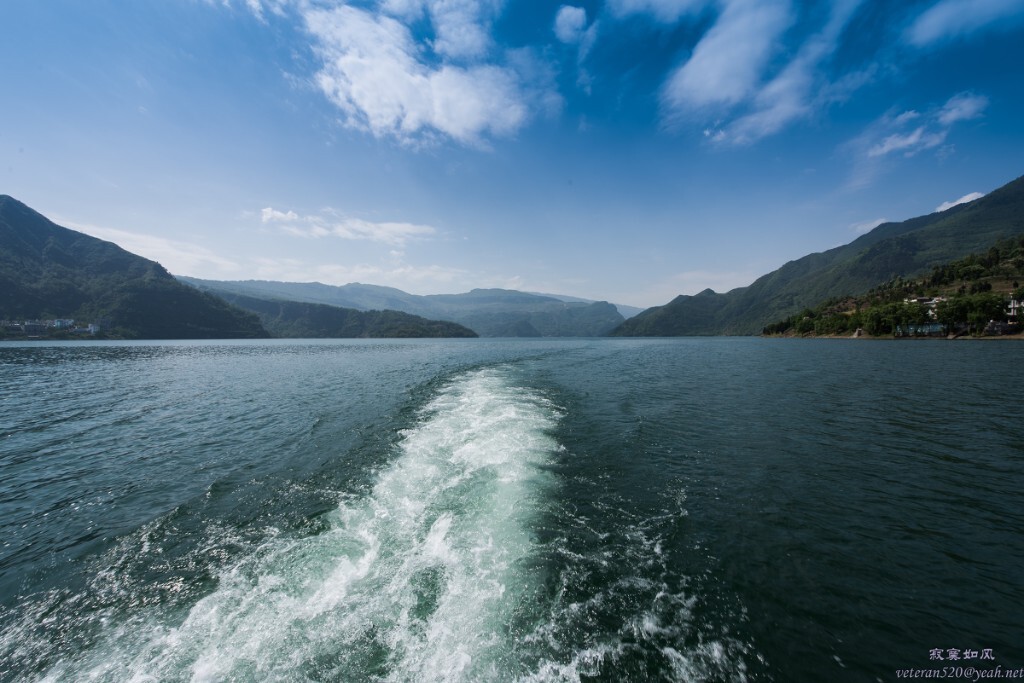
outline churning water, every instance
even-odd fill
[[[1024,433],[1014,388],[1024,379],[1016,343],[711,340],[641,340],[331,342],[4,345],[0,349],[0,679],[15,681],[703,681],[896,680],[898,670],[934,667],[934,654],[974,654],[979,669],[1020,667],[1024,597]]]

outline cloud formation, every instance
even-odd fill
[[[988,105],[988,98],[968,93],[961,93],[951,98],[942,108],[938,115],[938,120],[940,124],[947,127],[959,121],[974,119],[980,117]]]
[[[954,123],[981,117],[988,103],[987,98],[969,93],[960,93],[953,96],[938,109],[927,114],[922,114],[914,110],[908,110],[894,117],[886,116],[874,125],[864,138],[867,148],[867,157],[884,157],[893,153],[899,153],[909,157],[926,150],[938,147],[944,143]]]
[[[490,32],[490,25],[503,4],[498,0],[382,0],[381,11],[408,22],[414,22],[424,15],[428,15],[435,34],[432,43],[432,49],[436,54],[453,59],[475,59],[483,57],[493,48]]]
[[[723,10],[713,25],[698,42],[690,58],[669,77],[663,89],[662,101],[669,122],[700,119],[714,124],[704,128],[704,136],[713,143],[736,145],[752,144],[765,137],[776,134],[795,122],[809,118],[830,104],[842,100],[870,79],[870,70],[848,73],[833,80],[828,68],[832,57],[840,46],[843,35],[864,0],[836,0],[830,4],[821,29],[806,35],[792,48],[788,59],[779,59],[786,53],[786,44],[801,33],[790,31],[798,23],[813,25],[813,17],[800,18],[795,5],[787,0],[756,2],[744,0],[723,0]]]
[[[805,42],[786,66],[754,95],[749,112],[738,117],[722,131],[721,139],[736,144],[747,144],[777,133],[793,122],[809,116],[816,110],[826,104],[841,88],[829,85],[822,72],[822,65],[837,49],[842,33],[863,0],[839,0],[833,3],[830,17],[824,28]]]
[[[244,0],[246,6],[261,22],[266,23],[266,17],[264,11],[268,9],[273,15],[281,16],[285,15],[284,8],[289,0]],[[225,0],[226,5],[228,0]]]
[[[393,2],[386,6],[406,18],[425,6],[435,18],[438,38],[433,44],[435,62],[428,61],[427,48],[415,40],[409,27],[396,17],[344,5],[329,10],[315,9],[304,12],[306,27],[315,40],[315,49],[324,64],[316,76],[316,84],[340,111],[347,126],[410,144],[443,135],[468,145],[483,146],[487,137],[511,135],[529,119],[531,92],[512,66],[482,62],[455,63],[444,58],[478,58],[487,50],[470,7],[480,3],[457,2],[399,3]]]
[[[581,7],[562,5],[556,15],[554,26],[555,35],[563,43],[572,44],[580,42],[584,34],[587,21],[586,10]]]
[[[707,0],[608,0],[607,7],[614,16],[622,17],[635,14],[644,14],[649,15],[664,23],[676,23],[682,16],[700,11],[711,3]]]
[[[319,216],[315,215],[301,216],[292,211],[284,212],[268,207],[261,210],[261,221],[265,224],[278,224],[283,231],[294,236],[317,239],[331,236],[351,240],[363,240],[382,243],[395,246],[402,246],[410,240],[426,238],[437,234],[437,230],[430,226],[399,222],[373,222],[361,219],[336,215],[332,212]]]
[[[967,36],[981,29],[993,27],[1006,28],[1015,24],[1024,17],[1024,4],[1017,0],[940,0],[919,15],[906,31],[906,39],[912,46],[923,47],[948,40]]]
[[[933,149],[936,155],[947,156],[956,150],[947,140],[959,122],[980,118],[988,104],[988,98],[970,93],[959,93],[951,96],[944,104],[920,111],[910,109],[897,114],[891,111],[880,117],[865,128],[864,132],[839,147],[853,159],[853,167],[846,189],[861,189],[871,185],[877,176],[892,158],[911,158]]]
[[[788,0],[729,0],[711,29],[698,42],[689,59],[670,76],[664,87],[663,99],[668,107],[675,111],[689,111],[712,107],[729,107],[747,99],[754,90],[774,50],[778,45],[780,36],[793,20]]]
[[[261,219],[263,223],[276,222],[286,222],[299,220],[298,216],[294,211],[282,212],[268,207],[261,210]]]
[[[942,212],[959,205],[973,201],[984,196],[984,194],[979,192],[973,192],[963,196],[956,200],[944,202],[937,207],[936,206],[935,212]]]
[[[670,129],[693,124],[705,130],[705,138],[718,144],[747,145],[778,133],[797,122],[812,118],[873,80],[883,70],[870,60],[849,69],[837,68],[835,58],[853,18],[867,3],[863,0],[834,0],[816,5],[789,0],[609,0],[599,9],[570,4],[560,5],[554,15],[548,40],[530,46],[506,47],[499,22],[507,0],[382,0],[315,2],[307,0],[221,0],[246,4],[259,19],[288,12],[301,18],[321,64],[314,77],[316,86],[340,112],[344,126],[413,146],[447,140],[485,149],[493,139],[516,135],[540,110],[557,111],[563,102],[554,85],[556,71],[573,67],[563,61],[565,51],[549,50],[553,43],[576,46],[577,86],[589,96],[595,83],[607,87],[616,81],[591,72],[590,54],[611,42],[623,19],[644,15],[659,25],[647,28],[665,35],[666,27],[689,26],[690,44],[679,45],[678,64],[663,75],[658,93],[663,123]],[[903,34],[903,45],[923,46],[999,23],[1024,19],[1024,5],[1018,0],[935,0],[914,18]],[[876,156],[942,145],[943,131],[955,122],[980,115],[988,103],[985,98],[966,95],[943,112],[939,131],[925,128],[895,132],[872,148]],[[646,29],[634,23],[630,31]]]
[[[911,131],[904,133],[893,133],[871,147],[868,151],[868,157],[874,157],[883,156],[895,152],[902,152],[907,156],[912,156],[921,151],[941,145],[945,141],[948,130],[938,130],[929,132],[925,126],[919,126]]]
[[[220,256],[207,248],[194,244],[146,234],[62,220],[61,224],[102,240],[112,242],[129,252],[157,262],[170,272],[177,275],[198,276],[202,273],[213,272],[223,276],[235,275],[242,270],[240,265],[234,261]]]

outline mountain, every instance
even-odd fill
[[[434,295],[414,295],[393,288],[355,283],[339,286],[316,283],[295,283],[260,281],[216,281],[182,277],[180,281],[220,296],[240,295],[257,298],[334,305],[366,311],[388,309],[428,318],[459,323],[486,337],[603,336],[623,322],[625,318],[614,305],[606,302],[566,301],[556,297],[502,289],[475,289],[467,293]]]
[[[223,298],[229,303],[256,314],[265,328],[275,337],[286,338],[413,338],[436,337],[478,337],[475,332],[456,323],[432,320],[409,314],[390,310],[362,311],[325,304],[255,298],[237,294],[224,293]]]
[[[962,259],[934,267],[922,277],[908,279],[898,278],[881,283],[864,294],[827,300],[781,320],[769,324],[761,331],[765,335],[803,336],[880,336],[944,336],[948,334],[1007,334],[1020,332],[1018,311],[1011,302],[1024,300],[1024,239],[1024,235],[997,242],[984,252],[971,254]]]
[[[222,300],[180,283],[157,263],[132,254],[115,245],[57,225],[24,204],[6,195],[0,195],[0,319],[73,319],[86,323],[101,322],[105,333],[130,338],[169,339],[261,338],[269,336],[256,317],[231,306]]]
[[[999,240],[1024,233],[1024,176],[977,200],[939,212],[897,223],[886,223],[846,245],[795,260],[760,278],[749,286],[721,294],[708,289],[696,295],[681,295],[665,305],[652,308],[626,321],[612,332],[612,336],[664,336],[738,334],[758,334],[766,323],[784,318],[829,298],[864,293],[878,283],[897,277],[911,277],[921,275],[933,267],[986,249]]]
[[[197,288],[220,294],[232,294],[257,298],[322,304],[359,310],[392,310],[420,314],[419,297],[394,288],[356,283],[339,286],[334,286],[318,283],[299,283],[251,280],[243,281],[223,281],[207,280],[183,276],[178,276],[179,281]]]
[[[574,303],[583,303],[587,304],[598,303],[593,300],[564,295],[538,292],[527,292],[530,294],[556,299],[560,301]],[[644,310],[643,308],[621,304],[612,304],[624,318],[628,319],[638,314]]]

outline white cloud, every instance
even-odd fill
[[[400,247],[410,240],[429,237],[437,234],[437,230],[431,226],[400,222],[375,222],[357,218],[341,216],[330,210],[321,215],[313,215],[301,216],[292,211],[284,212],[268,207],[261,210],[261,222],[266,223],[282,223],[281,229],[288,234],[300,237],[317,239],[331,236],[351,240],[362,240],[382,243]]]
[[[554,31],[557,38],[564,43],[578,43],[583,37],[587,21],[586,10],[581,7],[563,5],[557,12],[554,25]]]
[[[425,9],[425,4],[424,0],[383,0],[381,3],[381,8],[385,13],[408,20],[415,20],[421,17]]]
[[[394,245],[401,245],[410,239],[436,235],[436,230],[431,226],[397,222],[372,222],[359,219],[348,218],[333,224],[329,229],[332,235],[346,239],[378,241]]]
[[[262,3],[258,0],[246,0],[246,4],[249,8],[258,18],[263,19],[263,10]]]
[[[923,152],[934,149],[939,156],[951,155],[955,149],[949,140],[957,123],[964,120],[980,117],[987,102],[986,98],[966,93],[961,93],[951,96],[944,104],[924,110],[907,110],[897,114],[891,111],[869,125],[860,135],[841,146],[842,150],[855,160],[846,187],[851,190],[861,189],[872,184],[891,159],[900,157],[911,158]]]
[[[261,219],[263,223],[274,222],[289,222],[298,220],[298,216],[294,211],[282,212],[268,207],[261,210]]]
[[[97,238],[111,242],[132,253],[157,262],[170,272],[177,275],[197,275],[213,272],[226,277],[239,273],[241,268],[236,262],[222,257],[201,246],[151,235],[62,220],[61,224]]]
[[[469,59],[482,57],[493,47],[490,35],[490,24],[503,5],[502,0],[385,0],[380,3],[381,11],[406,22],[417,21],[426,11],[435,34],[431,47],[437,54],[454,59]]]
[[[986,97],[973,95],[968,93],[962,93],[951,98],[943,107],[939,113],[938,120],[943,126],[949,126],[958,121],[974,119],[980,117],[987,106],[989,101]]]
[[[665,103],[674,111],[696,110],[708,107],[729,107],[749,98],[754,92],[769,59],[777,48],[780,36],[792,21],[788,0],[729,0],[711,29],[701,38],[689,59],[670,76],[665,86],[663,96]]]
[[[924,114],[911,109],[896,116],[885,116],[873,125],[859,140],[857,144],[866,150],[866,156],[870,158],[884,157],[894,153],[901,153],[908,158],[920,152],[943,145],[955,123],[980,117],[988,103],[987,98],[967,93],[961,93],[953,96],[940,107]]]
[[[954,200],[945,202],[936,207],[935,212],[942,212],[959,205],[973,201],[984,196],[984,194],[979,192],[973,192]]]
[[[808,116],[833,96],[834,90],[823,86],[819,72],[823,61],[833,54],[837,47],[840,36],[862,0],[842,0],[833,4],[829,21],[821,32],[807,40],[792,60],[771,80],[757,92],[752,104],[753,111],[739,117],[720,134],[717,141],[728,141],[734,144],[747,144],[776,133],[793,122]]]
[[[893,119],[893,124],[898,126],[919,119],[921,114],[913,110],[909,110],[900,114]]]
[[[478,0],[433,0],[427,4],[435,32],[433,48],[438,54],[454,58],[478,58],[484,56],[491,47],[489,20],[497,8],[497,3]]]
[[[849,227],[855,234],[862,235],[867,233],[884,223],[888,222],[888,219],[884,218],[879,218],[872,220],[866,221],[850,225]]]
[[[921,151],[935,147],[943,143],[946,139],[947,131],[943,130],[932,132],[927,132],[925,126],[921,126],[908,133],[895,133],[888,136],[868,150],[868,157],[874,157],[883,156],[895,151],[903,152],[907,156],[912,156]]]
[[[379,263],[333,264],[316,264],[296,258],[263,258],[247,259],[242,263],[222,257],[199,245],[144,234],[80,223],[55,217],[59,223],[97,238],[112,242],[132,253],[158,262],[173,274],[211,279],[228,279],[249,278],[299,282],[317,281],[339,285],[360,281],[392,286],[411,292],[430,293],[467,290],[497,276],[492,273],[483,273],[435,264],[416,265],[406,262],[403,251],[392,249]],[[354,234],[354,239],[378,239],[389,234],[398,238],[392,243],[398,246],[410,235],[434,234],[433,228],[397,223],[374,223],[356,220],[340,220],[329,224],[328,235],[342,236],[347,231]],[[287,224],[294,212],[282,212],[269,209],[260,213],[264,216],[271,215],[270,222]],[[298,222],[309,219],[297,216]],[[306,230],[313,230],[307,221]]]
[[[264,11],[268,10],[273,14],[279,16],[284,16],[284,7],[289,0],[243,0],[246,6],[260,22],[266,23]],[[224,0],[225,6],[230,4],[228,0]]]
[[[811,88],[814,82],[808,63],[795,61],[778,76],[766,85],[757,95],[754,102],[756,110],[738,118],[726,130],[722,130],[716,141],[728,141],[734,144],[746,144],[776,133],[793,121],[807,116],[812,109]]]
[[[564,44],[577,46],[577,85],[589,95],[592,81],[590,73],[584,68],[583,63],[598,38],[599,22],[595,21],[588,27],[586,10],[581,7],[562,5],[556,15],[553,30],[558,40]]]
[[[954,38],[966,36],[986,27],[1006,28],[1015,24],[1024,16],[1024,4],[1018,0],[940,0],[919,15],[906,31],[906,39],[914,46],[921,47]]]
[[[716,143],[724,141],[729,137],[723,129],[707,128],[702,131],[703,132],[704,137]]]
[[[798,121],[807,119],[831,104],[846,100],[853,92],[872,79],[876,70],[870,67],[832,79],[827,68],[855,14],[867,0],[833,0],[825,5],[824,23],[816,33],[805,34],[804,26],[819,18],[819,12],[788,0],[717,0],[720,11],[712,25],[698,41],[688,59],[668,76],[660,94],[664,117],[670,127],[688,121],[699,122],[709,143],[736,145],[751,144],[776,133]],[[647,0],[618,0],[611,6],[620,12],[659,9],[679,12],[700,8],[709,3],[660,3]],[[799,23],[802,37],[784,61],[792,27]]]
[[[292,224],[283,225],[281,230],[287,234],[298,237],[315,239],[319,238],[326,237],[332,234],[331,230],[321,225],[315,224],[303,226]]]
[[[633,14],[648,14],[665,23],[675,23],[684,15],[699,12],[711,3],[707,0],[609,0],[608,7],[613,15],[621,17]]]
[[[515,69],[486,63],[459,65],[452,64],[428,65],[424,60],[423,47],[416,44],[409,29],[398,20],[346,5],[330,10],[310,10],[305,13],[307,28],[316,40],[316,49],[323,61],[323,67],[317,75],[317,85],[342,112],[347,126],[368,131],[378,137],[393,137],[403,142],[410,143],[441,134],[469,145],[483,145],[485,137],[511,135],[528,120],[530,96]],[[433,46],[439,55],[476,55],[469,45],[477,39],[461,34],[441,39]],[[459,2],[449,11],[453,17],[466,8],[466,3]],[[458,23],[456,19],[445,19],[453,27]]]

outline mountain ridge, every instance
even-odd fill
[[[626,321],[612,332],[612,336],[671,336],[728,334],[737,335],[758,334],[766,323],[785,317],[828,298],[862,293],[881,281],[897,276],[912,276],[926,271],[933,266],[985,249],[998,240],[1024,233],[1024,180],[1022,176],[978,199],[946,210],[897,222],[887,222],[847,244],[790,261],[747,286],[720,293],[706,290],[696,295],[680,295],[665,305],[653,307]]]
[[[498,288],[476,288],[464,293],[450,294],[414,295],[395,288],[357,283],[342,285],[326,285],[322,283],[294,283],[260,280],[220,281],[178,276],[180,281],[209,292],[224,296],[228,294],[289,301],[326,304],[366,311],[388,309],[432,319],[458,323],[485,337],[604,336],[626,319],[613,303],[603,302],[567,301],[559,297]]]
[[[131,338],[170,339],[264,338],[269,336],[255,317],[218,299],[181,284],[158,263],[133,254],[116,245],[58,225],[13,197],[0,194],[0,319],[72,319],[90,322],[101,321],[103,334]]]
[[[264,299],[235,294],[222,294],[223,298],[233,305],[256,314],[265,328],[276,338],[469,338],[478,336],[475,332],[459,324],[447,321],[430,320],[419,316],[392,310],[375,310],[365,311],[326,304]]]

